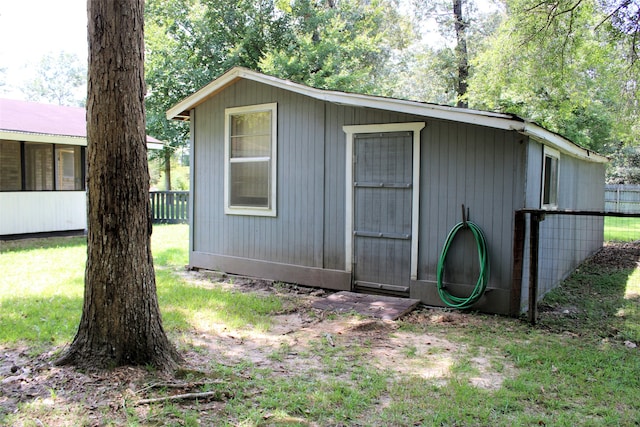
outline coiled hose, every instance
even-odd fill
[[[470,307],[478,301],[483,295],[487,285],[489,276],[489,263],[487,251],[486,239],[480,227],[468,220],[466,224],[462,222],[458,223],[451,229],[443,247],[437,266],[437,287],[439,296],[446,306],[458,309],[465,309]],[[470,229],[474,236],[477,246],[480,272],[477,281],[472,293],[467,297],[459,297],[451,295],[446,289],[443,284],[444,266],[448,250],[458,232],[466,228]]]

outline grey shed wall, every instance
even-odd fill
[[[530,192],[524,190],[534,172],[526,163],[531,156],[531,143],[519,133],[365,108],[336,105],[249,80],[239,80],[191,111],[192,129],[192,228],[190,262],[193,266],[336,289],[349,289],[352,276],[345,271],[345,166],[346,158],[344,125],[376,124],[406,122],[427,122],[421,133],[420,207],[418,255],[418,279],[411,282],[411,295],[431,304],[441,304],[436,292],[436,267],[442,246],[450,229],[461,220],[461,203],[470,209],[471,219],[481,227],[487,236],[491,270],[489,288],[493,289],[481,302],[477,309],[507,314],[512,283],[512,256],[514,211],[528,204]],[[277,218],[224,215],[224,108],[278,102]],[[477,278],[477,255],[475,245],[466,233],[455,241],[447,261],[446,278],[452,289],[465,293]]]
[[[602,245],[604,229],[604,217],[593,216],[547,215],[540,225],[538,284],[538,300],[554,288],[572,272],[579,264],[598,250]],[[589,162],[561,153],[559,167],[558,210],[604,211],[604,200],[605,164]],[[532,140],[528,146],[526,198],[526,209],[540,209],[543,150],[543,144]],[[529,281],[529,253],[527,244],[525,248],[525,257],[521,309],[525,310],[529,303],[528,297]]]

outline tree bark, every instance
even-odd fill
[[[163,148],[163,155],[164,158],[163,163],[164,167],[165,191],[171,191],[171,151],[167,148]]]
[[[86,268],[83,312],[77,333],[67,352],[56,362],[86,368],[105,368],[124,365],[152,365],[162,370],[174,369],[181,359],[164,332],[157,300],[155,276],[150,246],[151,224],[149,193],[149,172],[146,154],[143,16],[144,0],[88,0],[89,70],[87,108],[88,173],[88,256]]]
[[[468,106],[467,94],[468,86],[467,80],[469,75],[468,56],[466,37],[466,28],[467,26],[462,13],[462,6],[463,0],[453,0],[453,9],[456,37],[457,39],[456,54],[458,64],[457,95],[457,107],[467,108]]]

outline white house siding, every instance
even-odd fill
[[[6,235],[60,231],[85,230],[87,225],[86,216],[86,193],[82,191],[53,191],[35,192],[0,192],[0,235]]]

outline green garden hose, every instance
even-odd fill
[[[478,301],[482,296],[487,286],[489,274],[489,262],[487,252],[486,239],[481,229],[473,222],[467,221],[465,227],[465,223],[461,222],[457,224],[451,229],[443,247],[437,266],[437,284],[438,294],[446,306],[459,309],[465,309],[470,307]],[[456,234],[461,230],[466,228],[470,229],[474,236],[478,250],[479,264],[480,269],[478,279],[472,293],[467,297],[459,297],[451,295],[446,289],[443,284],[444,266],[448,250],[453,241]]]

